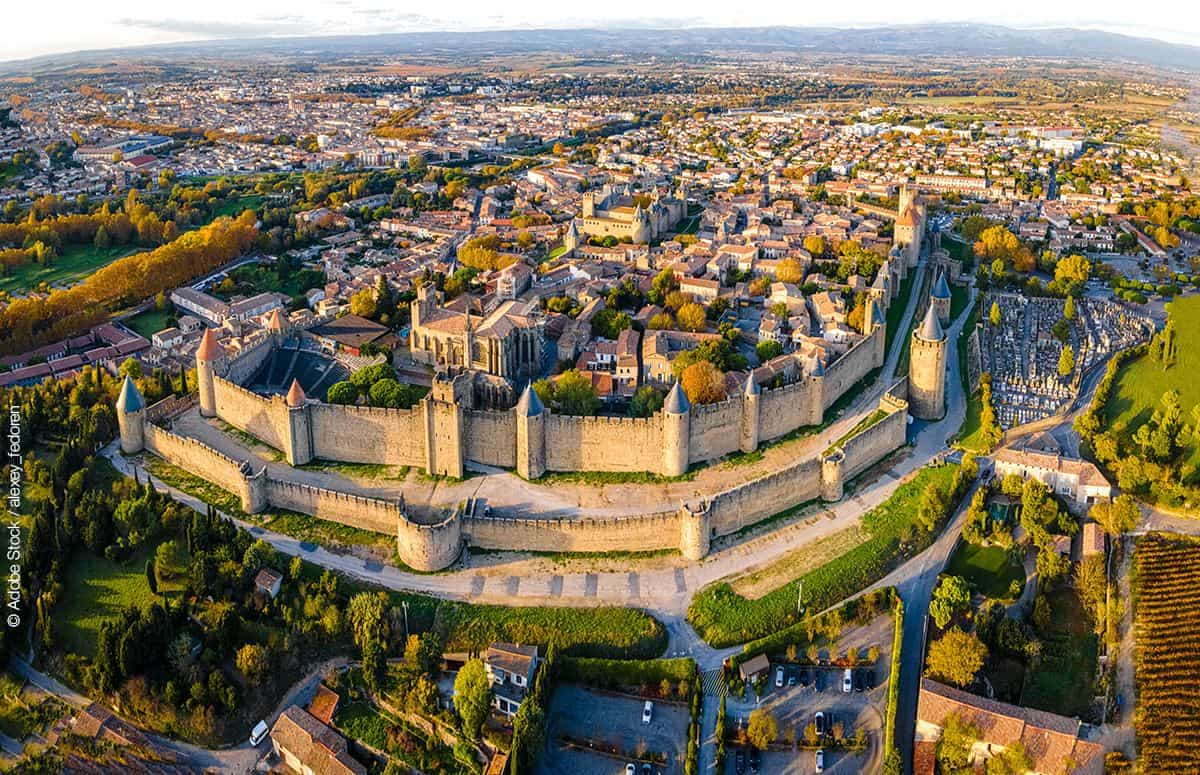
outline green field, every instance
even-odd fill
[[[862,526],[871,537],[849,551],[755,600],[750,600],[735,592],[727,581],[716,582],[700,590],[689,607],[688,621],[711,646],[724,647],[760,638],[796,622],[799,585],[803,583],[805,610],[816,613],[856,593],[882,578],[900,563],[918,553],[932,543],[933,535],[920,530],[916,521],[922,494],[927,487],[937,487],[948,493],[952,488],[958,465],[923,468],[914,478],[898,487],[889,499],[862,517]]]
[[[255,195],[232,199],[223,202],[214,209],[214,218],[218,217],[229,216],[235,217],[239,215],[247,209],[258,210],[262,205],[263,201],[263,197]]]
[[[1026,672],[1021,705],[1047,711],[1070,717],[1084,715],[1091,703],[1094,692],[1094,678],[1098,655],[1098,640],[1086,618],[1084,607],[1074,589],[1064,585],[1050,594],[1051,612],[1051,631],[1042,639],[1042,654],[1040,662]]]
[[[1127,438],[1158,409],[1164,392],[1172,389],[1178,391],[1185,422],[1190,418],[1192,408],[1200,403],[1200,379],[1195,378],[1200,372],[1200,349],[1194,349],[1189,345],[1200,338],[1200,296],[1176,299],[1167,306],[1170,319],[1176,329],[1177,361],[1168,369],[1147,355],[1127,361],[1119,370],[1109,399],[1104,408],[1107,425],[1115,432]],[[1191,440],[1183,467],[1200,465],[1200,445]]]
[[[955,446],[971,451],[985,454],[989,451],[988,446],[983,437],[981,421],[982,401],[982,391],[977,391],[968,398],[967,410]]]
[[[124,321],[125,325],[144,337],[149,338],[155,333],[171,326],[174,320],[174,315],[169,311],[152,308],[129,318]]]
[[[1025,577],[1023,566],[1014,560],[1006,550],[996,546],[980,546],[964,542],[956,551],[950,561],[946,574],[964,577],[974,589],[991,598],[1008,599],[1011,582],[1016,581],[1023,586]]]
[[[33,288],[44,282],[54,285],[69,285],[77,282],[117,259],[140,251],[138,247],[121,246],[99,249],[89,245],[73,245],[68,247],[48,266],[32,263],[14,269],[6,276],[0,277],[0,291],[15,293],[23,292]]]
[[[145,575],[145,563],[156,547],[145,547],[124,563],[117,563],[81,549],[74,552],[67,567],[65,588],[60,603],[53,608],[54,629],[65,650],[90,657],[94,656],[100,626],[105,620],[117,617],[121,611],[130,606],[146,607],[157,599],[150,591]],[[162,583],[159,591],[178,591],[182,585]]]

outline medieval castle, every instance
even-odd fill
[[[883,314],[919,252],[919,238],[902,244],[897,223],[897,245],[868,296],[863,339],[826,367],[820,363],[794,382],[770,390],[748,379],[743,390],[716,404],[692,405],[677,382],[658,413],[648,418],[559,416],[544,406],[528,385],[512,409],[496,409],[479,398],[480,361],[505,364],[492,372],[520,373],[533,348],[518,325],[503,327],[498,352],[482,347],[469,316],[435,349],[443,353],[430,393],[410,410],[329,404],[308,399],[297,382],[285,395],[264,396],[243,387],[287,338],[309,335],[280,324],[258,343],[230,358],[208,330],[196,354],[199,413],[204,417],[217,418],[281,451],[291,466],[316,460],[415,466],[431,474],[461,478],[470,465],[504,468],[532,481],[551,471],[630,471],[678,478],[695,465],[741,451],[748,452],[801,427],[819,425],[833,404],[884,363],[886,328]],[[848,481],[905,443],[908,415],[936,419],[944,412],[944,383],[948,341],[939,321],[940,308],[932,298],[924,323],[913,333],[911,379],[897,383],[881,399],[873,421],[814,457],[796,460],[773,472],[721,492],[705,494],[671,512],[612,519],[519,519],[496,517],[467,500],[451,513],[418,522],[400,502],[369,498],[272,477],[260,460],[236,461],[196,440],[172,432],[168,413],[145,405],[133,382],[127,379],[117,403],[121,448],[127,455],[147,450],[240,496],[248,514],[275,506],[397,536],[400,559],[417,570],[437,570],[454,563],[466,543],[492,549],[559,551],[640,551],[674,547],[693,560],[706,555],[712,537],[726,535],[797,504],[817,499],[839,500]],[[437,314],[428,294],[415,302],[414,328]]]

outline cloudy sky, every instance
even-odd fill
[[[1038,0],[1010,0],[1004,3],[964,3],[960,0],[920,0],[916,2],[861,0],[856,3],[813,3],[767,0],[754,3],[731,3],[726,0],[605,0],[601,3],[564,3],[560,0],[520,0],[504,4],[479,0],[442,0],[433,3],[408,0],[208,0],[170,4],[159,0],[71,0],[43,3],[22,0],[5,9],[9,32],[0,44],[0,61],[80,50],[196,40],[247,37],[491,29],[654,26],[667,27],[783,25],[810,26],[865,26],[885,24],[970,21],[1026,27],[1067,26],[1102,29],[1200,46],[1200,3],[1179,3],[1148,20],[1143,6],[1123,0],[1099,0],[1050,4]]]

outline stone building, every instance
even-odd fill
[[[606,186],[597,192],[588,192],[583,195],[581,217],[571,224],[576,233],[572,236],[570,228],[567,236],[573,243],[571,250],[578,244],[580,234],[593,237],[611,236],[641,244],[660,238],[673,228],[686,214],[686,200],[681,196],[662,198],[656,190],[651,194],[648,206],[643,207],[641,200],[634,197],[628,186],[618,191]]]
[[[929,303],[922,325],[912,333],[910,356],[909,391],[909,414],[920,419],[939,420],[945,413],[945,385],[948,345],[948,339],[940,323],[934,303]]]
[[[484,317],[475,317],[470,310],[462,311],[442,307],[442,294],[428,283],[418,288],[417,299],[411,304],[412,318],[410,340],[411,354],[414,361],[437,367],[457,367],[480,371],[515,381],[537,377],[541,370],[544,341],[544,322],[533,315],[526,304],[506,300]]]

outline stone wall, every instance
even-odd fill
[[[819,424],[827,408],[882,363],[885,330],[880,326],[831,365],[823,375],[810,375],[791,385],[760,391],[758,412],[741,392],[717,404],[694,406],[665,430],[668,419],[661,413],[650,418],[574,417],[546,413],[540,451],[528,453],[549,471],[643,471],[677,476],[689,465],[711,460],[782,436],[801,427]],[[461,477],[467,463],[506,468],[517,468],[517,423],[512,411],[472,410],[469,400],[450,390],[434,391],[411,411],[330,405],[310,401],[301,409],[289,409],[281,396],[264,397],[239,387],[235,380],[213,377],[217,416],[286,454],[290,462],[305,462],[312,457],[338,461],[420,466],[432,473]],[[272,341],[269,337],[248,350],[229,369],[229,375],[248,378],[269,355]]]
[[[680,524],[677,511],[657,514],[607,519],[515,519],[475,516],[466,517],[463,530],[472,546],[489,549],[559,552],[577,552],[648,551],[679,548]]]
[[[468,460],[490,466],[512,468],[516,466],[516,420],[512,411],[493,411],[467,410],[464,424],[466,436],[465,454]]]
[[[691,407],[689,454],[688,461],[692,463],[708,460],[738,451],[740,447],[742,414],[744,397],[740,393],[719,403],[704,405],[695,405]]]
[[[218,417],[233,426],[255,437],[273,448],[284,451],[290,448],[290,425],[285,401],[281,396],[265,397],[220,377],[213,377]]]
[[[400,519],[405,519],[401,504],[380,499],[368,498],[351,494],[268,477],[266,481],[266,493],[268,502],[274,507],[304,513],[326,520],[386,534],[393,534]]]
[[[270,356],[275,344],[274,338],[270,336],[264,336],[259,341],[242,351],[234,358],[229,360],[224,374],[224,378],[239,385],[244,384],[254,376],[262,365]]]
[[[662,421],[661,414],[646,419],[598,417],[580,417],[550,414],[546,419],[545,450],[548,471],[574,471],[591,470],[660,472],[662,465]]]
[[[864,431],[846,440],[842,446],[845,456],[842,466],[842,476],[844,481],[849,481],[905,443],[908,413],[903,409],[897,409]]]
[[[346,406],[311,402],[305,406],[309,414],[315,457],[328,460],[361,463],[420,466],[425,466],[424,423],[420,408],[398,409]]]
[[[871,336],[860,340],[828,368],[824,377],[823,394],[821,409],[822,413],[874,369],[883,365],[883,345],[886,331],[883,325],[873,331]]]
[[[147,423],[145,427],[145,448],[163,459],[236,495],[243,500],[243,507],[250,504],[247,463],[235,460],[194,439],[179,436],[158,426]]]
[[[774,390],[763,390],[760,396],[760,424],[759,433],[760,441],[767,441],[781,436],[802,426],[819,424],[822,418],[819,394],[821,386],[821,380],[806,377],[798,381]]]

